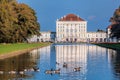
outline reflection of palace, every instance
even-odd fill
[[[107,49],[108,57],[108,61],[110,62],[114,62],[116,58],[116,54],[117,52],[116,51],[111,49]]]
[[[56,65],[56,67],[61,69],[61,73],[68,73],[73,72],[73,69],[77,67],[81,67],[82,68],[81,71],[83,73],[87,72],[86,71],[87,56],[86,45],[87,44],[82,44],[84,45],[60,45],[56,46],[56,62],[60,64],[58,65]],[[67,64],[67,68],[65,68],[67,69],[63,68],[63,64],[66,63]]]
[[[40,48],[40,56],[42,56],[40,59],[40,61],[44,61],[45,62],[40,64],[42,65],[45,64],[47,66],[52,68],[51,65],[51,46],[46,46],[48,47]]]
[[[79,45],[56,45],[56,62],[59,64],[56,64],[56,68],[58,69],[59,68],[61,69],[61,73],[63,74],[65,73],[69,73],[73,72],[73,69],[77,67],[81,67],[80,73],[84,74],[86,73],[88,68],[87,66],[89,66],[92,64],[88,64],[90,60],[91,62],[94,61],[100,61],[102,64],[102,60],[104,63],[104,58],[106,58],[107,56],[109,62],[109,56],[108,54],[104,54],[106,53],[106,49],[101,47],[88,44],[81,44]],[[66,68],[63,67],[64,63],[66,63],[68,67]],[[98,65],[102,66],[99,64],[98,64]]]

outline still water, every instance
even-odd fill
[[[118,51],[113,50],[100,47],[95,45],[89,44],[54,44],[56,45],[51,45],[43,48],[37,49],[27,53],[21,55],[6,59],[2,60],[0,60],[0,80],[120,80],[120,52]],[[46,71],[47,70],[51,70],[51,74],[47,74]],[[61,73],[60,74],[56,73],[55,74],[55,70],[59,70],[57,71]]]

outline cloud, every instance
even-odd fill
[[[88,16],[88,17],[89,20],[93,20],[97,17],[93,15],[92,16]]]

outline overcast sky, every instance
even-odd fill
[[[65,15],[70,14],[68,13],[72,13],[78,15],[85,20],[88,21],[88,31],[96,31],[98,29],[104,29],[104,31],[109,24],[110,24],[109,20],[110,18],[113,14],[115,10],[116,9],[118,8],[120,4],[120,0],[18,0],[19,3],[23,3],[27,4],[35,10],[37,14],[38,20],[39,24],[40,22],[41,27],[41,31],[55,31],[56,27],[56,20],[59,19]]]

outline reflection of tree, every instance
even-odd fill
[[[119,76],[120,78],[120,51],[115,51],[111,53],[111,60],[113,67],[114,70],[117,77]]]
[[[3,71],[4,73],[5,74],[0,74],[0,80],[6,80],[10,79],[10,80],[17,77],[17,78],[21,77],[22,78],[28,77],[32,77],[32,75],[23,74],[19,74],[18,72],[23,71],[26,69],[26,70],[31,69],[37,65],[37,60],[39,57],[37,56],[40,56],[38,50],[35,52],[22,54],[22,55],[17,56],[3,60],[0,60],[0,71]],[[15,71],[18,73],[14,74],[9,74],[10,71]]]

